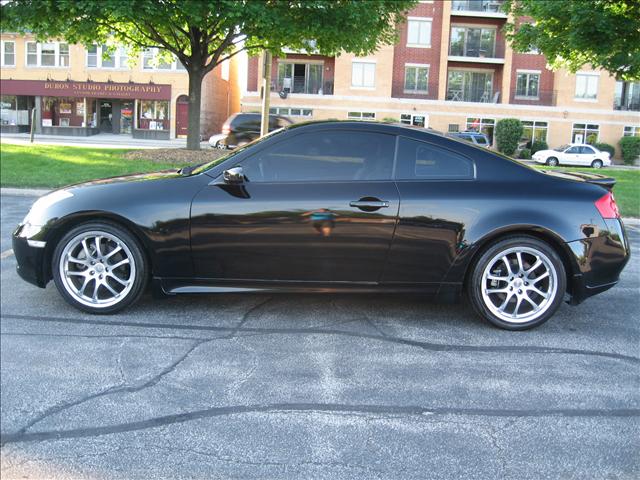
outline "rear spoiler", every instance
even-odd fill
[[[573,180],[581,180],[585,182],[601,186],[609,190],[612,190],[616,183],[616,179],[612,177],[607,177],[603,175],[580,172],[552,171],[546,172],[547,173],[551,173],[555,176],[561,177]]]

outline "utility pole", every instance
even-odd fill
[[[261,136],[266,135],[269,131],[269,114],[270,94],[271,78],[272,56],[270,51],[265,50],[263,56],[262,91],[261,132]]]

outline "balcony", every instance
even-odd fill
[[[507,14],[502,11],[503,0],[453,0],[451,14],[459,16],[465,16],[507,19]]]
[[[496,41],[496,28],[478,28],[454,25],[451,29],[449,54],[448,61],[465,62],[496,64],[504,64],[504,41]]]
[[[271,91],[279,93],[284,99],[284,93],[289,94],[327,95],[333,95],[334,87],[334,81],[324,81],[323,83],[309,82],[301,78],[291,80],[286,78],[281,80],[272,81],[271,86]]]

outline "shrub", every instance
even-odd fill
[[[523,127],[520,120],[513,118],[498,120],[495,130],[495,137],[498,151],[506,155],[512,156],[518,147],[518,143],[523,134]]]
[[[548,144],[544,141],[535,141],[530,144],[531,153],[532,155],[536,153],[538,151],[545,150],[549,149],[549,148]]]
[[[595,143],[594,145],[598,150],[609,153],[611,158],[613,158],[615,154],[615,147],[609,144],[605,143]]]
[[[527,159],[525,160],[531,159],[531,150],[527,148],[525,148],[520,151],[520,155],[519,158],[522,159]]]
[[[398,123],[399,121],[398,119],[390,117],[384,117],[382,121],[386,123]]]
[[[640,156],[640,137],[631,136],[627,136],[620,139],[619,144],[624,162],[626,164],[631,165],[638,156]]]

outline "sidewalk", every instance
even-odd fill
[[[138,149],[179,148],[186,148],[186,139],[154,140],[134,139],[127,135],[119,135],[104,133],[87,137],[51,135],[35,135],[33,144],[29,142],[30,137],[28,133],[11,134],[5,133],[0,136],[0,142],[5,144],[24,145],[48,145],[71,146],[106,148]],[[208,142],[201,142],[201,148],[209,148]]]

